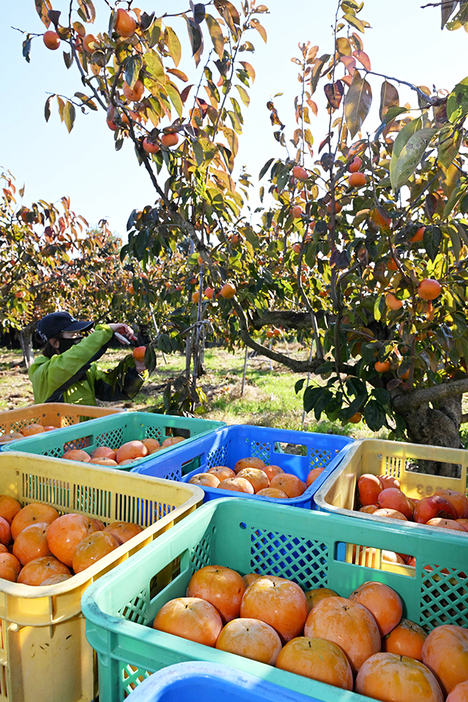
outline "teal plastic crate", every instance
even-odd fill
[[[292,579],[305,590],[327,586],[345,597],[366,580],[376,580],[387,584],[399,593],[404,603],[404,616],[429,629],[444,623],[468,626],[468,582],[466,577],[468,541],[462,533],[432,530],[423,540],[412,526],[368,524],[361,520],[315,511],[289,509],[269,503],[248,501],[241,498],[224,498],[208,502],[165,535],[89,587],[82,599],[82,608],[86,621],[86,637],[98,656],[100,702],[123,702],[127,694],[151,674],[168,666],[187,661],[204,661],[228,666],[324,702],[352,702],[367,698],[254,661],[153,630],[151,624],[159,608],[173,597],[184,596],[192,573],[207,564],[218,564],[233,568],[242,574],[252,572],[277,575]],[[381,570],[348,562],[338,554],[354,545],[414,554],[417,566],[396,572]]]
[[[184,438],[184,444],[192,441],[196,438],[214,432],[219,428],[224,427],[226,423],[202,419],[140,412],[123,412],[114,415],[93,419],[83,423],[36,435],[17,441],[13,441],[4,446],[4,451],[17,451],[59,458],[69,449],[83,449],[89,453],[99,446],[107,446],[114,449],[128,441],[138,439],[153,438],[162,443],[167,437],[180,436]],[[163,469],[157,477],[176,479],[180,476],[180,468],[178,474]],[[151,459],[152,454],[130,464],[122,466],[121,470],[126,470]],[[162,456],[174,449],[168,446],[157,453]]]
[[[253,676],[247,673],[243,673],[227,666],[203,662],[189,662],[169,666],[155,675],[148,678],[129,695],[129,702],[194,702],[199,699],[205,702],[214,702],[222,698],[224,702],[283,702],[311,702],[311,698],[288,690]]]

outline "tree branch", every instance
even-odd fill
[[[468,378],[464,379],[420,389],[406,395],[399,395],[393,399],[393,405],[395,410],[399,413],[409,412],[419,406],[431,402],[437,402],[446,398],[455,397],[464,393],[468,393]]]

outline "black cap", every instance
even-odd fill
[[[88,330],[93,326],[94,322],[84,321],[80,321],[71,316],[68,312],[62,311],[48,314],[37,323],[36,332],[41,341],[45,343],[50,339],[55,337],[62,332],[76,332]]]

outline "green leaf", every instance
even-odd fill
[[[140,57],[135,57],[133,56],[125,61],[125,80],[129,87],[132,88],[138,78],[142,63]]]
[[[45,103],[44,112],[44,114],[46,122],[48,122],[50,118],[51,114],[51,103],[54,97],[54,95],[48,97]]]
[[[273,158],[272,158],[268,160],[262,168],[257,179],[262,180],[268,170],[275,159]]]
[[[448,168],[458,153],[462,139],[462,130],[456,130],[452,125],[447,125],[441,128],[439,137],[438,154],[438,161],[444,168]]]
[[[179,40],[174,30],[170,27],[166,27],[166,34],[165,38],[168,49],[170,55],[173,60],[176,67],[179,65],[181,58],[182,54],[181,45]]]
[[[303,406],[306,413],[310,412],[314,407],[324,389],[321,387],[316,387],[308,386],[304,392],[303,399]]]
[[[311,93],[314,93],[321,75],[322,68],[329,59],[331,54],[323,54],[320,58],[316,59],[313,65],[311,72],[310,85],[311,89]]]
[[[165,88],[173,105],[177,112],[180,118],[182,116],[183,108],[183,104],[181,99],[180,94],[175,85],[171,82],[167,82]]]
[[[457,228],[451,224],[450,224],[445,227],[442,227],[443,231],[448,233],[450,237],[452,244],[453,253],[456,260],[459,261],[460,257],[461,247],[461,242],[460,235]]]
[[[68,131],[70,133],[73,127],[75,119],[75,108],[73,104],[68,100],[65,105],[64,112],[64,121]]]
[[[433,262],[436,257],[442,240],[442,233],[440,228],[436,226],[431,227],[426,227],[423,237],[423,243],[427,253],[429,257]]]
[[[468,86],[465,82],[468,78],[465,79],[455,86],[455,87],[448,97],[446,107],[448,120],[453,124],[462,119],[462,117],[468,113]]]
[[[380,404],[375,400],[370,400],[367,404],[364,409],[364,417],[367,424],[369,428],[373,431],[378,431],[381,427],[386,425],[386,416]]]
[[[399,154],[395,154],[395,146],[390,165],[390,178],[392,189],[397,190],[405,184],[418,166],[425,152],[427,147],[437,130],[436,128],[425,128],[418,131],[409,137]]]
[[[220,26],[217,20],[209,14],[206,14],[205,18],[214,49],[219,58],[222,59],[224,52],[224,37]]]
[[[362,79],[358,71],[355,71],[351,85],[346,95],[344,102],[345,120],[352,139],[361,128],[369,112],[372,101],[372,93],[370,84],[364,79]]]
[[[151,78],[155,80],[160,83],[165,84],[166,78],[163,65],[159,56],[156,51],[152,50],[147,52],[144,57],[144,64],[146,65],[146,69]]]
[[[385,297],[382,295],[376,298],[374,305],[374,311],[373,309],[374,318],[376,321],[380,321],[385,310]]]
[[[22,46],[22,54],[25,59],[29,64],[30,60],[30,54],[32,38],[31,35],[28,34],[26,39],[23,41]]]

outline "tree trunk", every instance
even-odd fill
[[[26,369],[30,367],[34,360],[33,347],[33,338],[32,327],[29,326],[20,331],[20,341],[23,353],[24,363],[25,361]]]
[[[462,413],[462,395],[457,397],[447,398],[439,401],[436,408],[426,404],[420,406],[404,415],[407,433],[409,441],[420,444],[428,444],[442,447],[457,448],[462,448],[460,436],[460,429]],[[429,474],[453,477],[460,477],[460,466],[456,464],[433,461],[421,461],[418,468],[422,471]]]

